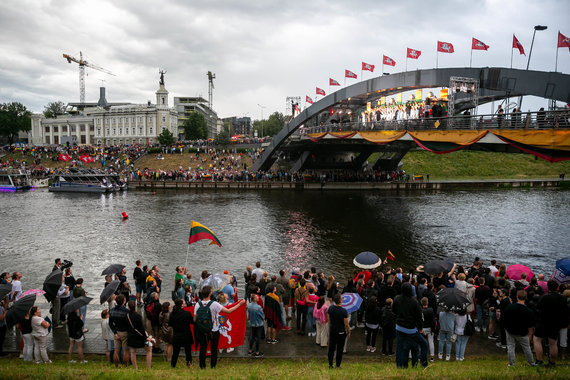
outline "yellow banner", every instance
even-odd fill
[[[399,93],[396,96],[396,103],[398,104],[402,104],[402,95],[403,94]]]
[[[401,138],[406,134],[406,131],[391,131],[383,130],[381,131],[362,131],[358,132],[361,138],[374,143],[380,144],[392,142]]]
[[[414,131],[416,132],[409,131],[408,133],[417,139],[422,141],[441,142],[448,142],[463,145],[470,145],[477,142],[487,134],[488,130],[459,130],[455,131],[451,130],[442,130],[440,131]]]
[[[440,99],[442,99],[447,100],[448,98],[448,89],[441,89],[440,94]]]
[[[415,100],[418,102],[422,100],[422,89],[418,89],[417,91],[416,89],[415,96]]]
[[[382,106],[386,104],[386,99],[384,96],[380,98],[380,103]]]
[[[522,144],[530,145],[543,148],[570,151],[570,130],[558,130],[554,129],[542,130],[522,130],[491,130],[489,131],[494,134]]]

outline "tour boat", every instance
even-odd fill
[[[30,183],[29,175],[18,170],[12,170],[0,170],[0,191],[11,192],[22,190],[28,190],[32,188],[31,181]]]
[[[70,170],[55,173],[52,179],[52,184],[49,188],[49,192],[69,192],[92,193],[105,193],[115,191],[115,186],[107,173],[91,170],[68,169]]]

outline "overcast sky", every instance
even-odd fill
[[[158,68],[166,70],[165,81],[172,105],[174,96],[208,96],[207,71],[216,73],[213,107],[220,117],[243,116],[260,119],[262,104],[264,118],[274,111],[285,112],[286,96],[298,96],[315,98],[315,87],[319,86],[329,93],[328,78],[332,77],[343,84],[345,68],[360,76],[361,61],[377,65],[374,74],[365,71],[364,79],[379,75],[382,55],[386,54],[397,62],[396,68],[384,67],[387,72],[404,72],[406,47],[422,51],[419,61],[408,60],[408,70],[434,68],[436,59],[436,40],[452,42],[455,54],[439,54],[439,67],[469,67],[471,38],[475,37],[490,46],[489,51],[473,51],[473,66],[510,66],[512,37],[513,32],[526,49],[526,57],[514,51],[513,67],[525,69],[535,24],[548,25],[548,30],[537,32],[529,69],[554,71],[558,30],[570,37],[570,0],[487,0],[421,2],[417,1],[326,1],[322,0],[288,1],[261,0],[257,1],[213,0],[209,1],[77,0],[1,0],[0,5],[0,103],[19,101],[33,111],[40,112],[49,101],[79,102],[78,64],[69,64],[62,56],[63,52],[78,58],[81,50],[88,61],[112,71],[115,77],[87,68],[86,101],[96,102],[103,78],[109,102],[154,103],[159,77]],[[566,48],[559,50],[558,71],[570,74],[570,51]],[[356,81],[348,78],[347,85]]]

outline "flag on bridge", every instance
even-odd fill
[[[331,78],[329,78],[329,86],[340,86],[340,84],[335,80]]]
[[[309,96],[306,96],[306,102],[310,104],[314,104],[313,103],[312,97],[311,99]]]
[[[382,60],[383,65],[395,66],[396,64],[396,62],[392,59],[389,57],[385,55],[383,55],[383,62]]]
[[[357,79],[357,75],[349,70],[346,70],[345,68],[345,78],[352,78]]]
[[[421,55],[421,51],[409,48],[407,48],[407,58],[416,59],[418,59],[420,56]]]
[[[488,50],[489,46],[490,45],[487,45],[481,41],[475,38],[472,38],[472,50]]]
[[[513,33],[513,41],[512,48],[517,48],[519,51],[520,55],[526,55],[524,51],[524,49],[522,45]]]
[[[559,48],[564,47],[568,47],[570,52],[570,38],[563,35],[562,33],[558,32],[558,42],[557,47]]]
[[[453,44],[447,42],[437,41],[437,50],[438,52],[449,53],[454,53],[454,49]]]
[[[362,63],[362,69],[360,70],[364,70],[372,72],[374,71],[375,65],[370,64],[363,62]]]
[[[316,94],[319,95],[325,96],[326,94],[324,90],[320,88],[316,87]]]
[[[220,247],[222,246],[219,240],[212,231],[203,225],[195,221],[191,221],[191,226],[188,245],[204,239],[211,240],[210,245],[217,245]]]

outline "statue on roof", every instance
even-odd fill
[[[163,70],[160,70],[159,68],[160,78],[159,85],[164,85],[164,74],[167,72]]]

